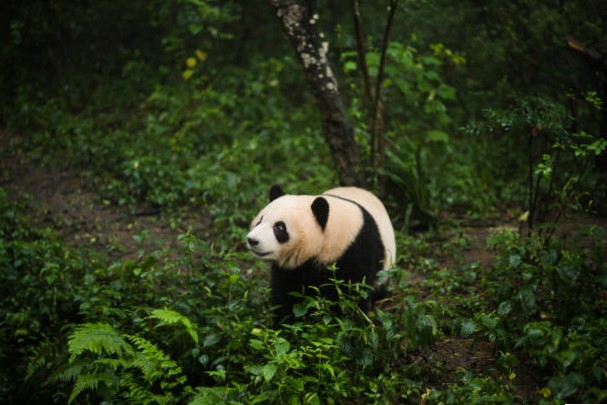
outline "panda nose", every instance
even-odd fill
[[[247,239],[249,246],[255,246],[259,244],[259,242],[258,240],[251,237],[247,237]]]

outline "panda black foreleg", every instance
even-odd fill
[[[331,275],[324,267],[320,267],[313,259],[309,261],[294,269],[284,269],[275,265],[272,267],[271,280],[271,303],[274,308],[274,326],[277,327],[282,323],[292,323],[295,319],[293,309],[296,304],[302,303],[303,298],[292,295],[292,292],[307,294],[312,294],[313,289],[307,288],[311,286],[319,287],[329,282]],[[325,292],[321,290],[322,295]]]
[[[301,284],[293,277],[292,270],[279,268],[273,265],[271,276],[271,302],[273,309],[273,319],[274,327],[278,327],[282,323],[286,322],[289,323],[293,321],[293,306],[302,300],[290,294],[292,292],[301,292]]]
[[[283,323],[291,323],[295,321],[293,310],[294,306],[302,302],[303,298],[290,294],[293,292],[314,295],[316,290],[309,287],[317,287],[320,295],[332,302],[337,303],[340,296],[338,292],[339,285],[335,285],[334,279],[348,283],[360,283],[364,281],[366,285],[374,286],[377,272],[381,269],[381,263],[377,249],[372,249],[363,249],[353,254],[352,249],[336,263],[336,269],[334,273],[325,266],[319,264],[312,260],[295,269],[284,269],[277,266],[272,266],[271,281],[271,301],[273,309],[274,326],[278,327]],[[370,309],[375,295],[374,291],[370,291],[366,298],[360,297],[357,301],[359,308],[366,313]],[[336,304],[332,309],[338,316],[342,313]]]

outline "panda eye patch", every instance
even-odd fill
[[[288,232],[286,228],[286,224],[282,221],[279,221],[274,224],[273,229],[276,238],[279,243],[285,243],[289,240],[289,236]]]

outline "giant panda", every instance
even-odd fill
[[[293,306],[302,300],[289,293],[294,292],[307,292],[306,287],[317,286],[322,294],[335,302],[338,298],[336,289],[325,285],[333,278],[354,282],[364,282],[378,290],[377,273],[381,270],[390,268],[394,264],[396,256],[396,246],[393,228],[388,214],[382,202],[370,192],[356,187],[340,187],[329,190],[317,196],[307,195],[288,195],[278,186],[273,186],[270,191],[270,201],[252,221],[250,231],[246,237],[248,246],[253,256],[271,263],[271,303],[275,307],[274,316],[275,325],[293,321]],[[371,295],[368,299],[359,301],[359,306],[366,311],[370,303],[375,298]],[[336,264],[335,275],[326,268],[332,264]]]

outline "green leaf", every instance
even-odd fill
[[[475,333],[478,328],[477,324],[472,320],[464,320],[461,325],[460,329],[460,333],[462,337],[467,337]]]
[[[257,339],[250,339],[249,344],[254,350],[258,350],[260,351],[265,349],[265,345],[264,344],[261,340]]]
[[[486,314],[481,314],[478,318],[482,324],[485,328],[491,331],[495,330],[495,329],[497,325],[497,320],[491,317],[490,315]]]
[[[566,350],[564,351],[558,352],[555,356],[555,357],[559,362],[563,369],[565,369],[572,365],[578,356],[577,352],[573,350]]]
[[[353,61],[346,61],[344,65],[344,71],[345,73],[349,73],[353,72],[357,70],[357,63]]]
[[[375,52],[367,52],[366,57],[367,63],[370,68],[373,68],[378,66],[379,65],[380,57],[379,53]]]
[[[277,338],[276,338],[274,342],[273,341],[275,348],[277,357],[283,356],[286,355],[290,348],[290,344],[289,343],[286,339],[279,337]]]
[[[567,264],[557,267],[557,272],[559,276],[562,280],[572,284],[578,279],[580,274],[581,270],[578,266],[571,264]]]
[[[254,404],[263,403],[275,403],[275,401],[278,396],[278,391],[274,390],[264,390],[259,395],[251,397],[253,405]]]
[[[564,399],[569,397],[575,394],[580,386],[584,383],[584,378],[581,374],[574,372],[564,376],[559,376],[553,377],[549,380],[548,385],[555,396],[559,399]]]
[[[222,386],[215,387],[196,387],[196,395],[189,400],[188,405],[200,405],[215,404],[228,403],[231,396],[237,393],[236,389],[234,388]]]
[[[161,321],[161,322],[158,326],[172,325],[179,324],[183,325],[188,333],[197,345],[199,341],[199,338],[197,328],[189,319],[178,312],[166,308],[164,309],[158,309],[153,311],[150,317],[152,319],[157,319]]]
[[[307,314],[308,310],[308,306],[304,303],[298,303],[293,306],[293,313],[297,319],[298,318],[301,317]]]
[[[438,86],[437,92],[439,96],[440,97],[445,100],[451,100],[455,99],[456,95],[456,91],[454,87],[442,83]]]
[[[429,130],[427,134],[429,140],[435,142],[443,142],[447,143],[449,140],[449,136],[446,132],[439,130]]]
[[[262,374],[266,382],[267,382],[271,381],[275,374],[277,370],[276,366],[275,365],[270,363],[263,366],[262,370]]]
[[[542,266],[546,266],[544,267],[555,265],[558,261],[558,254],[557,250],[553,249],[548,250],[550,251],[545,252],[545,253],[542,257]]]
[[[512,305],[510,301],[503,301],[499,306],[497,312],[500,317],[506,317],[512,310]]]
[[[190,79],[193,76],[194,72],[194,71],[190,69],[186,69],[186,70],[182,72],[182,78],[186,81]]]
[[[198,361],[201,365],[205,366],[208,362],[209,360],[209,356],[205,354],[203,354],[198,357]]]
[[[596,156],[600,155],[606,148],[607,150],[607,140],[603,139],[600,139],[595,141],[587,147],[588,150],[594,152]]]
[[[254,364],[252,365],[245,365],[245,371],[252,374],[256,376],[258,376],[262,375],[263,370],[263,366]]]
[[[522,304],[526,309],[530,309],[534,308],[535,304],[535,295],[533,290],[531,286],[527,286],[520,290],[518,294],[518,297]]]
[[[398,78],[394,78],[393,81],[397,87],[404,95],[408,95],[411,94],[411,87],[409,83],[405,80]]]
[[[205,347],[207,347],[215,345],[216,343],[220,341],[221,337],[219,334],[214,333],[206,336],[205,337],[203,341],[204,348]]]
[[[510,255],[509,260],[510,265],[515,268],[516,268],[522,263],[522,259],[520,255],[516,254],[512,254],[514,255]]]
[[[423,56],[419,59],[426,65],[431,65],[438,66],[442,65],[442,61],[439,59],[433,56]]]

